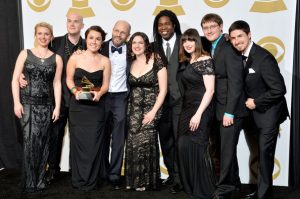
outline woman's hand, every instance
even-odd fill
[[[55,108],[53,111],[52,118],[53,122],[57,121],[59,118],[60,112],[59,108]]]
[[[91,91],[89,92],[93,94],[93,101],[98,102],[100,99],[101,95],[100,91]]]
[[[199,126],[201,118],[201,115],[199,114],[195,114],[191,119],[189,125],[190,130],[193,131],[197,130]]]
[[[155,112],[151,110],[152,111],[150,111],[144,115],[144,118],[142,122],[143,125],[147,125],[151,123],[154,119],[155,117]]]
[[[21,103],[17,103],[19,104],[15,104],[14,107],[14,112],[16,116],[20,119],[22,118],[22,116],[24,113],[23,107]]]
[[[82,91],[81,90],[77,90],[74,94],[76,100],[79,100],[79,95]]]

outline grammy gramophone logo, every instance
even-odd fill
[[[136,1],[137,0],[111,0],[111,3],[113,6],[114,7],[118,10],[122,11],[126,11],[130,9],[135,5]]]
[[[88,6],[89,3],[87,2],[90,0],[72,0],[72,6],[73,7],[69,8],[67,15],[70,13],[76,13],[80,15],[84,18],[91,17],[95,16],[95,15],[91,7]]]
[[[268,36],[261,39],[257,42],[257,44],[269,51],[276,59],[278,63],[280,63],[284,57],[285,53],[285,46],[283,42],[278,38],[273,36]]]
[[[49,6],[51,2],[51,0],[27,0],[28,6],[33,10],[36,12],[42,12],[46,10]]]
[[[287,8],[284,2],[284,0],[255,0],[254,4],[253,5],[250,10],[252,12],[268,13],[280,11],[287,10]]]
[[[181,5],[179,5],[178,0],[160,0],[160,5],[157,6],[153,14],[155,16],[161,11],[165,9],[167,9],[173,11],[177,16],[181,15],[185,15],[185,13]]]
[[[204,0],[205,3],[209,6],[213,8],[219,8],[224,6],[230,1],[228,0]]]

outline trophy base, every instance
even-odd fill
[[[78,94],[78,99],[81,100],[88,100],[92,101],[93,99],[93,94],[89,92],[82,92]]]

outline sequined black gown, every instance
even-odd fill
[[[128,134],[125,153],[125,169],[126,187],[134,189],[144,187],[147,189],[158,189],[160,174],[159,161],[159,155],[158,134],[155,127],[161,113],[157,113],[155,119],[151,124],[142,126],[143,115],[150,111],[155,103],[158,94],[157,73],[163,66],[162,61],[159,59],[154,62],[152,70],[138,78],[129,73],[128,79],[131,90],[129,98],[128,111]]]
[[[104,129],[104,103],[102,98],[97,102],[85,100],[76,100],[73,95],[70,102],[69,112],[70,132],[70,151],[71,155],[72,181],[72,185],[73,187],[81,190],[88,191],[96,188],[99,171],[102,158]],[[103,70],[99,70],[91,73],[81,68],[75,68],[74,80],[75,86],[81,86],[81,79],[85,76],[97,87],[101,87],[103,78]]]
[[[199,127],[194,133],[189,130],[189,124],[190,120],[196,112],[202,100],[205,90],[203,79],[203,75],[210,75],[214,74],[212,58],[207,60],[198,61],[188,65],[182,75],[181,81],[182,81],[184,89],[183,106],[179,121],[179,130],[178,147],[179,165],[182,185],[183,185],[185,191],[193,198],[206,199],[210,198],[215,189],[215,179],[214,170],[212,166],[208,149],[209,134],[212,123],[212,119],[214,114],[214,106],[211,102],[202,115]]]
[[[36,57],[31,50],[27,50],[27,58],[24,65],[23,73],[28,83],[26,87],[20,90],[20,98],[24,110],[24,114],[20,121],[23,133],[23,140],[24,156],[23,167],[22,184],[24,192],[33,192],[42,190],[46,187],[45,180],[45,175],[47,162],[49,151],[49,137],[52,130],[52,121],[51,119],[54,106],[53,81],[56,69],[56,59],[54,54],[42,62],[40,58]]]

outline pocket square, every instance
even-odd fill
[[[255,70],[253,68],[249,68],[249,74],[254,73],[255,73]]]

